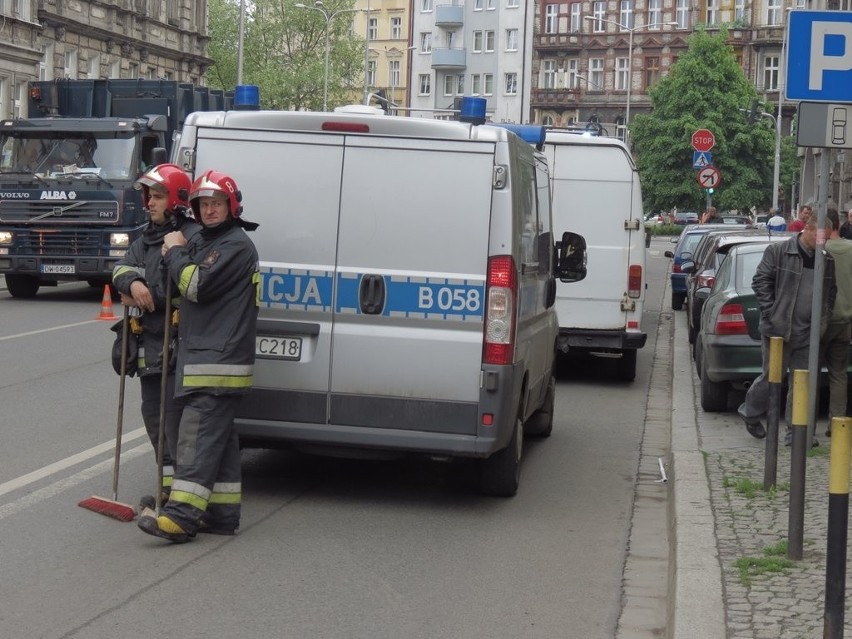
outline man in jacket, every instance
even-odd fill
[[[242,395],[250,389],[253,379],[259,276],[257,251],[244,230],[253,230],[258,226],[242,219],[241,195],[233,179],[217,171],[206,171],[191,185],[190,202],[203,228],[189,244],[179,231],[165,235],[163,248],[168,275],[176,281],[182,298],[177,359],[176,395],[183,400],[184,408],[180,424],[175,475],[169,499],[159,514],[148,511],[139,519],[138,526],[146,533],[175,542],[185,542],[199,532],[234,535],[239,527],[241,504],[241,476],[239,444],[234,427],[235,409]]]
[[[132,244],[123,258],[117,262],[113,270],[113,284],[118,291],[125,306],[139,308],[142,313],[133,337],[139,341],[137,370],[141,386],[141,413],[146,430],[153,447],[157,451],[160,426],[164,428],[163,471],[161,491],[166,496],[171,487],[181,409],[180,403],[174,400],[174,373],[167,368],[166,398],[161,397],[163,363],[162,357],[165,334],[165,304],[166,292],[163,284],[161,251],[165,235],[178,229],[186,238],[192,238],[201,228],[190,217],[188,200],[191,183],[186,173],[177,165],[163,164],[149,170],[138,179],[135,186],[142,191],[149,218],[149,223],[142,236]],[[165,406],[165,423],[160,425],[160,409],[162,400]],[[154,497],[144,496],[141,503],[146,506],[156,502]]]
[[[829,419],[826,436],[831,436],[831,418],[848,415],[847,406],[849,351],[852,329],[849,324],[852,319],[852,242],[839,237],[839,220],[837,210],[829,208],[827,214],[827,219],[832,223],[833,229],[830,237],[825,244],[826,251],[834,266],[837,289],[836,298],[826,332],[821,342],[823,356],[828,373],[829,385]]]
[[[737,409],[752,437],[761,438],[766,437],[766,430],[761,420],[765,419],[768,401],[768,361],[770,337],[782,337],[784,341],[782,367],[784,374],[795,369],[807,369],[810,338],[811,309],[814,286],[814,266],[817,234],[816,217],[812,216],[803,231],[786,241],[768,244],[751,283],[761,311],[759,328],[762,338],[763,372],[748,389],[744,403]],[[826,260],[822,286],[821,334],[823,334],[834,303],[836,291],[833,261]],[[786,410],[787,430],[791,425],[791,410],[792,392],[788,392]],[[827,221],[826,225],[830,230],[831,224]]]

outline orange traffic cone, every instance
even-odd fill
[[[110,289],[110,287],[107,283],[104,288],[104,292],[100,312],[96,319],[101,320],[115,320],[119,319],[113,314],[113,307]]]

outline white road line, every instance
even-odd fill
[[[110,450],[114,450],[115,440],[109,441],[56,462],[37,470],[0,484],[0,496],[28,485]],[[147,435],[145,428],[138,428],[122,436],[122,451],[128,443]],[[131,451],[122,452],[122,458],[130,452]],[[107,464],[111,465],[115,459],[111,459]]]
[[[59,326],[33,331],[11,335],[3,337],[0,337],[0,341],[3,341],[17,338],[30,336],[58,330],[80,326],[102,321],[96,319],[65,325]]]

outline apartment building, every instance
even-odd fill
[[[206,69],[213,62],[207,56],[207,0],[81,0],[70,2],[59,0],[0,0],[0,118],[27,117],[27,83],[32,80],[122,78],[158,78],[201,83]]]

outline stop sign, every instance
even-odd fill
[[[715,136],[709,129],[699,129],[693,133],[691,140],[693,148],[697,151],[702,152],[710,151],[715,144]]]

